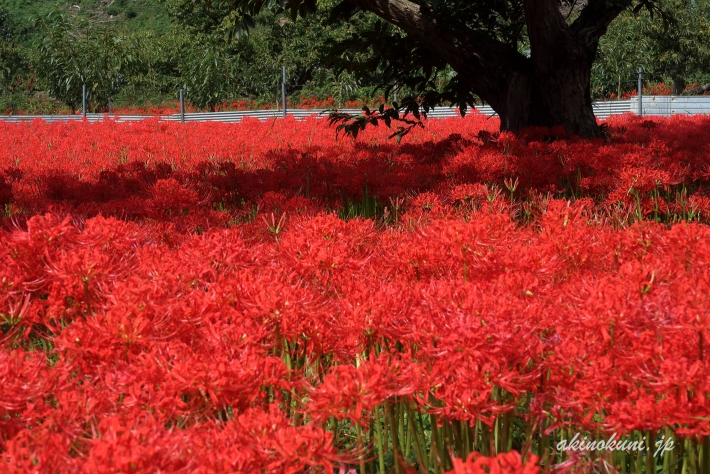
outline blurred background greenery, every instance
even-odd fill
[[[211,8],[191,0],[0,0],[0,114],[80,112],[83,83],[88,85],[90,112],[131,111],[138,113],[159,113],[175,110],[179,91],[184,88],[191,110],[213,110],[279,107],[282,67],[286,65],[289,105],[327,108],[377,104],[392,100],[394,84],[383,58],[403,62],[394,46],[404,34],[370,14],[360,13],[344,21],[331,14],[337,2],[321,0],[318,13],[294,20],[286,14],[270,11],[258,14],[247,35],[240,30],[228,1],[213,0]],[[660,0],[678,21],[669,28],[660,17],[651,18],[646,11],[624,13],[613,23],[601,42],[592,77],[593,99],[616,99],[635,92],[638,66],[642,66],[649,93],[704,93],[703,86],[710,82],[710,0]],[[426,71],[433,88],[444,88],[456,75],[449,69]],[[400,93],[408,92],[406,83],[399,84]]]

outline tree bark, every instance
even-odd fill
[[[505,99],[503,92],[510,72],[526,68],[527,59],[517,51],[483,33],[458,29],[448,24],[441,24],[435,19],[427,17],[423,14],[421,6],[408,0],[348,0],[353,4],[376,15],[402,29],[413,39],[428,49],[434,54],[441,56],[457,73],[462,75],[478,96],[497,110]]]
[[[596,50],[596,43],[589,44],[585,37],[580,37],[567,25],[556,0],[523,0],[531,49],[531,59],[534,66],[535,87],[540,95],[543,109],[547,111],[551,122],[548,126],[562,125],[570,133],[586,137],[601,137],[602,133],[593,114],[590,87],[591,68]]]
[[[672,79],[672,95],[678,96],[682,95],[686,87],[685,79],[679,76],[674,76]]]
[[[555,0],[524,0],[527,28],[531,46],[531,56],[527,58],[514,49],[482,32],[475,32],[452,26],[451,22],[441,21],[424,13],[421,6],[408,0],[348,0],[353,4],[380,17],[404,30],[410,37],[446,61],[470,86],[472,91],[494,109],[501,118],[501,129],[516,132],[528,126],[563,126],[568,133],[588,138],[602,137],[602,132],[594,117],[590,91],[591,68],[599,40],[613,19],[627,7],[630,2],[608,2],[604,0],[590,0],[575,22],[568,26]]]

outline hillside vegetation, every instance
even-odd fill
[[[110,24],[128,31],[146,31],[151,30],[157,34],[164,34],[168,32],[171,23],[167,10],[166,4],[157,0],[1,0],[0,5],[8,14],[15,24],[16,30],[16,41],[27,46],[33,39],[37,39],[43,32],[32,27],[34,18],[45,16],[52,12],[63,13],[75,17],[80,20],[86,20],[95,25],[104,24]]]

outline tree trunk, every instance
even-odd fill
[[[672,80],[672,95],[677,96],[683,95],[682,94],[686,87],[686,83],[684,79],[684,78],[678,76],[674,76]]]
[[[501,118],[501,130],[517,132],[526,127],[547,127],[562,126],[568,134],[588,138],[597,138],[603,136],[593,112],[590,91],[590,62],[580,62],[572,65],[558,65],[552,68],[538,67],[535,72],[525,71],[515,71],[509,78],[504,92],[505,101],[494,108]]]
[[[588,138],[602,137],[602,132],[594,117],[590,91],[591,68],[600,37],[605,33],[608,26],[630,3],[626,1],[612,2],[590,1],[571,25],[567,24],[556,0],[524,0],[525,17],[531,46],[531,55],[528,59],[512,47],[497,40],[487,33],[456,28],[452,22],[423,13],[421,6],[408,0],[348,0],[356,6],[371,12],[402,29],[413,39],[443,59],[470,85],[472,92],[489,104],[501,117],[501,129],[516,132],[528,126],[562,126],[570,134]]]
[[[533,119],[528,121],[528,126],[563,126],[568,133],[589,138],[602,137],[602,132],[596,121],[593,111],[590,89],[591,68],[596,52],[596,43],[588,44],[567,25],[556,0],[525,0],[524,6],[531,48],[531,61],[534,75],[532,91],[535,101],[531,103],[542,110]]]

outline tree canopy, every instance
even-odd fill
[[[258,99],[261,105],[276,102],[283,64],[288,68],[287,94],[297,102],[299,97],[334,97],[337,107],[356,97],[371,102],[381,92],[389,105],[396,89],[396,104],[356,116],[332,115],[344,130],[354,133],[371,123],[399,124],[395,134],[401,136],[436,104],[457,104],[464,113],[468,107],[485,102],[499,112],[502,129],[514,131],[527,126],[564,126],[568,132],[586,136],[601,136],[591,109],[592,94],[620,94],[635,88],[636,68],[643,65],[646,77],[656,81],[673,81],[676,94],[687,84],[708,82],[710,63],[710,0],[599,1],[513,0],[286,0],[282,3],[253,0],[164,0],[142,4],[133,0],[114,1],[106,8],[98,1],[84,0],[70,7],[42,3],[43,10],[31,29],[13,1],[0,14],[0,25],[4,40],[0,55],[0,108],[11,111],[8,100],[36,90],[75,107],[80,102],[82,82],[89,84],[91,110],[105,110],[108,101],[130,104],[176,99],[178,89],[185,89],[191,105],[212,110],[233,99]],[[148,24],[146,30],[136,29],[135,20]],[[20,101],[16,110],[28,110]],[[155,26],[148,14],[155,11]]]
[[[596,81],[608,87],[618,95],[625,89],[636,87],[635,82],[637,67],[643,66],[645,76],[661,82],[667,79],[672,80],[672,91],[675,96],[684,93],[687,82],[708,83],[710,75],[710,0],[659,0],[659,6],[673,16],[674,24],[669,26],[662,17],[650,15],[646,10],[635,14],[630,11],[622,13],[610,27],[605,37],[601,39],[598,55],[593,72]]]
[[[206,7],[228,11],[219,26],[237,33],[248,31],[258,13],[268,8],[289,12],[293,19],[325,8],[330,10],[332,19],[349,20],[360,12],[370,12],[382,20],[348,46],[351,50],[371,52],[364,64],[371,68],[379,68],[390,83],[405,84],[414,92],[393,110],[373,115],[369,121],[360,119],[350,122],[350,127],[359,127],[382,118],[398,120],[400,111],[415,115],[445,101],[455,102],[464,110],[478,99],[485,101],[501,116],[501,128],[514,131],[530,125],[548,126],[563,125],[568,132],[590,137],[602,135],[591,109],[590,81],[591,69],[600,40],[613,20],[626,10],[645,11],[669,20],[671,16],[654,0],[351,0],[334,5],[316,0],[285,0],[280,3],[264,0],[204,0]],[[436,81],[447,67],[454,71],[442,87]]]

